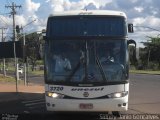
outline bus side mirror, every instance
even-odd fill
[[[46,42],[47,38],[46,36],[45,36],[43,36],[43,40],[45,40]]]
[[[46,41],[48,41],[46,34],[46,30],[44,28],[42,31],[43,40]]]
[[[136,62],[137,62],[136,51],[136,42],[133,40],[131,39],[127,41],[127,45],[129,46],[130,44],[134,44],[135,46],[133,52],[133,57],[132,55],[133,58],[132,59]]]
[[[130,23],[128,25],[128,31],[129,33],[133,33],[134,32],[133,25],[134,24]]]
[[[44,40],[48,39],[46,37],[46,30],[44,29],[42,29],[42,35]]]
[[[47,45],[49,42],[49,38],[47,36],[43,36],[43,39]]]
[[[133,44],[135,45],[135,49],[136,48],[136,44],[135,40],[130,39],[130,40],[127,41],[127,43],[128,45]]]

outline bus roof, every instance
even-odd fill
[[[126,18],[126,14],[124,12],[118,11],[103,10],[73,10],[75,11],[70,11],[56,12],[55,13],[50,15],[49,17],[60,16],[71,16],[86,15],[97,15],[112,16],[122,16]]]

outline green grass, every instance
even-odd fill
[[[44,75],[44,70],[37,70],[33,71],[29,71],[29,73],[36,75]]]
[[[143,74],[156,74],[160,75],[160,71],[144,70],[130,70],[130,73],[134,73]],[[40,70],[36,70],[34,71],[29,71],[29,73],[36,75],[44,75],[44,71],[43,70],[39,71]]]
[[[5,76],[1,74],[0,75],[0,83],[15,83],[16,81],[14,77],[9,76]],[[18,84],[22,84],[23,82],[23,80],[18,80]]]
[[[15,78],[8,76],[4,77],[6,76],[0,74],[0,82],[15,82]]]
[[[11,71],[15,71],[15,67],[8,67],[8,70]]]
[[[36,70],[32,71],[30,66],[29,69],[29,74],[38,75],[44,75],[44,70]],[[15,67],[13,65],[12,67],[8,67],[8,71],[10,71],[14,72],[15,71]],[[22,67],[22,69],[23,69],[23,68]],[[23,70],[23,72],[24,72],[24,71]]]
[[[156,74],[160,75],[160,71],[156,71],[148,70],[130,70],[130,73],[134,73],[143,74]]]

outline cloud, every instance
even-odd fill
[[[134,7],[135,10],[141,13],[144,9],[142,8],[144,7]]]
[[[26,11],[29,13],[33,14],[36,10],[37,11],[40,6],[40,3],[31,2],[33,1],[31,0],[25,0],[25,5],[24,3],[25,7],[24,5]]]
[[[23,10],[21,15],[16,15],[16,24],[20,26],[24,27],[24,31],[26,32],[34,30],[36,31],[38,27],[39,26],[36,26],[41,24],[37,24],[37,21],[39,17],[37,14],[38,11],[41,5],[41,3],[37,3],[32,1],[33,0],[25,0],[24,4],[22,5],[23,9],[22,7]],[[32,22],[35,20],[36,20],[36,22]]]
[[[86,0],[88,1],[84,0],[81,0],[76,2],[72,2],[68,0],[51,0],[49,1],[52,7],[52,12],[58,12],[56,11],[60,12],[58,11],[73,10],[78,10],[86,8],[84,7],[86,6],[90,4],[90,3],[97,7],[98,7],[98,6],[94,0]]]
[[[159,24],[160,26],[160,9],[159,4],[160,6],[160,0],[41,0],[41,2],[36,2],[33,0],[25,0],[23,7],[22,15],[18,15],[16,16],[17,24],[21,24],[24,25],[30,22],[35,19],[37,19],[37,21],[32,23],[32,26],[28,27],[26,27],[26,31],[36,31],[46,27],[47,19],[49,15],[55,12],[59,11],[64,12],[62,11],[75,10],[80,10],[86,8],[89,10],[91,9],[110,10],[116,10],[125,12],[128,18],[128,22],[133,22],[135,25],[152,27],[156,29],[160,29]],[[150,29],[139,28],[135,28],[135,33],[132,35],[129,34],[129,38],[130,37],[137,39],[145,39],[146,32],[149,35],[154,35],[159,34],[155,31],[149,30]],[[12,20],[12,19],[8,17],[7,21],[11,26]]]
[[[50,3],[50,5],[52,8],[52,12],[58,11],[73,10],[78,10],[86,8],[91,9],[98,9],[107,3],[109,3],[113,0],[81,0],[74,2],[75,1],[65,0],[46,0],[46,2]]]
[[[14,24],[22,26],[21,25],[23,26],[27,24],[26,22],[27,22],[25,17],[22,15],[17,15],[15,16],[16,22],[15,20],[16,23]]]

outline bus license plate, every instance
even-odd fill
[[[93,104],[89,103],[89,104],[80,103],[82,104],[79,104],[79,108],[82,109],[93,109]]]

